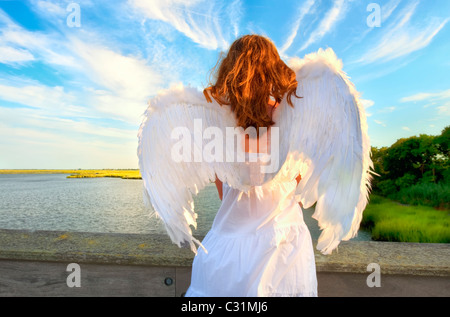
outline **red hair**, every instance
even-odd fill
[[[217,81],[204,90],[205,97],[210,101],[208,90],[213,98],[221,105],[230,105],[237,119],[237,125],[245,129],[251,126],[257,129],[261,127],[271,127],[274,123],[266,108],[271,96],[278,104],[286,94],[287,102],[292,106],[291,95],[296,96],[297,81],[295,73],[282,61],[274,44],[267,38],[257,35],[246,35],[234,41],[225,57],[217,63],[218,69],[215,75]]]

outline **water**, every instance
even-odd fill
[[[0,174],[0,228],[9,229],[71,231],[86,232],[139,233],[139,234],[166,233],[164,226],[158,218],[149,216],[151,211],[143,203],[142,180],[132,180],[113,178],[66,178],[66,174],[19,174],[5,175]],[[204,188],[194,200],[198,216],[198,228],[194,231],[194,235],[205,235],[211,226],[216,212],[221,204],[214,183]],[[304,219],[310,230],[313,239],[317,239],[320,233],[315,220],[311,218],[312,210],[304,210]],[[370,240],[370,234],[361,230],[355,240]]]

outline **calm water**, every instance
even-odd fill
[[[163,225],[158,219],[149,216],[150,210],[144,206],[143,197],[142,181],[113,178],[75,178],[69,179],[63,174],[30,174],[0,175],[0,228],[7,229],[50,230],[65,230],[85,232],[145,233],[166,233]],[[211,184],[202,191],[195,198],[196,210],[198,214],[198,230],[193,234],[204,235],[209,230],[220,204],[215,185]],[[310,217],[314,210],[304,210],[304,217],[313,238],[317,239],[319,232],[316,221]],[[367,232],[361,231],[355,240],[370,240],[370,236]]]

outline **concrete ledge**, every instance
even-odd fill
[[[367,266],[371,263],[376,263],[380,266],[382,274],[401,274],[419,276],[450,276],[450,244],[442,244],[410,243],[384,242],[368,241],[354,242],[348,241],[342,243],[333,254],[325,256],[316,251],[315,258],[318,272],[328,272],[367,273]]]
[[[191,266],[194,256],[190,249],[181,249],[171,243],[167,235],[120,234],[47,231],[29,231],[0,229],[0,296],[140,296],[167,297],[182,296],[190,284]],[[319,297],[403,296],[450,296],[450,244],[387,243],[383,242],[345,242],[331,255],[325,256],[316,251],[316,261]],[[81,288],[69,287],[66,281],[69,274],[66,267],[70,263],[78,263],[81,268]],[[366,270],[369,263],[378,263],[381,271],[381,287],[368,287],[366,280],[370,273]]]
[[[120,234],[110,233],[94,233],[47,231],[29,231],[0,229],[0,259],[9,260],[17,260],[106,264],[183,267],[190,267],[194,256],[192,252],[188,249],[179,248],[170,242],[169,238],[165,235]],[[367,266],[371,263],[379,264],[383,274],[399,274],[429,276],[450,276],[450,244],[442,244],[397,243],[368,241],[355,242],[342,242],[337,251],[330,255],[325,256],[316,251],[316,264],[318,272],[367,273]]]
[[[194,256],[189,249],[181,249],[171,243],[167,237],[162,235],[119,234],[115,233],[94,233],[51,231],[31,231],[0,229],[0,259],[15,260],[47,261],[52,262],[68,262],[102,264],[140,265],[151,266],[190,266]]]

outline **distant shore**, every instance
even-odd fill
[[[141,179],[140,171],[137,169],[98,169],[100,170],[80,169],[77,170],[71,169],[10,169],[1,169],[0,174],[69,174],[66,178],[91,178],[108,177],[112,177],[126,179]]]

